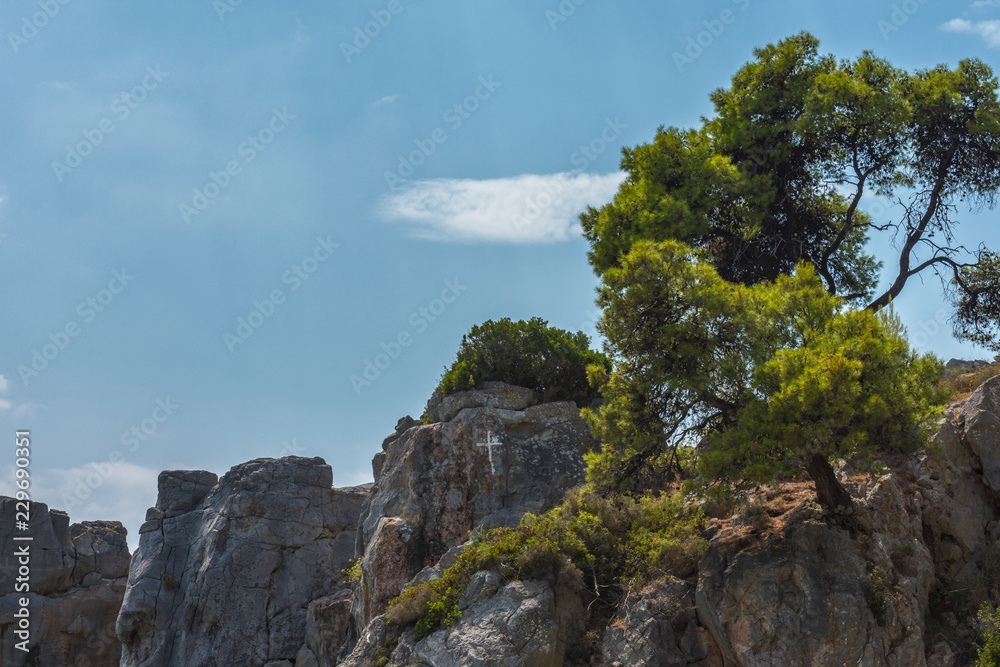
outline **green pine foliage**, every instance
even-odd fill
[[[715,113],[695,129],[659,128],[652,142],[624,149],[620,167],[627,175],[612,202],[581,214],[583,232],[590,244],[589,260],[599,277],[621,264],[637,242],[676,240],[694,248],[725,280],[751,286],[791,274],[799,263],[811,264],[829,292],[877,311],[889,304],[915,275],[935,272],[946,281],[948,295],[956,308],[955,332],[958,337],[1000,352],[1000,253],[983,246],[971,252],[953,242],[961,207],[994,206],[1000,187],[1000,104],[997,81],[990,67],[974,58],[910,73],[867,51],[851,61],[821,53],[816,37],[804,32],[755,50],[754,57],[735,73],[729,85],[710,94]],[[865,246],[871,234],[899,233],[899,256],[889,264],[888,289],[875,296],[882,266]],[[889,220],[872,218],[865,210],[870,194],[900,202]]]
[[[587,380],[587,368],[592,364],[610,371],[610,362],[604,355],[589,348],[589,338],[581,332],[572,333],[547,325],[547,321],[537,317],[526,321],[512,321],[506,317],[497,321],[489,320],[472,328],[463,338],[456,360],[446,371],[438,387],[439,392],[447,394],[470,389],[484,381],[499,381],[528,388],[539,393],[543,400],[572,400],[582,404],[598,396]]]
[[[909,348],[902,327],[894,317],[844,309],[842,300],[829,294],[811,266],[801,263],[792,274],[750,286],[723,281],[713,266],[676,241],[637,243],[619,266],[605,273],[599,294],[606,313],[599,326],[615,365],[614,373],[591,373],[606,399],[600,409],[583,411],[603,449],[588,456],[590,481],[602,489],[637,492],[663,484],[683,473],[700,473],[704,485],[732,488],[765,482],[802,469],[813,454],[871,465],[877,452],[893,449],[910,453],[923,445],[945,397],[940,385],[940,362],[930,356],[919,356]],[[698,453],[696,470],[684,469],[681,452],[686,445]]]

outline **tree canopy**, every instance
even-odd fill
[[[959,203],[992,207],[1000,184],[1000,108],[995,77],[987,66],[975,60],[908,73],[867,52],[851,62],[820,54],[816,38],[804,33],[760,49],[733,77],[731,86],[711,94],[716,113],[697,129],[659,128],[653,142],[623,150],[622,168],[628,175],[611,203],[581,215],[591,263],[601,280],[598,302],[605,310],[599,326],[615,369],[592,368],[591,381],[602,389],[604,404],[586,415],[603,448],[589,456],[589,479],[603,489],[636,492],[661,486],[692,461],[703,488],[741,488],[804,469],[814,479],[820,501],[831,507],[851,503],[830,467],[835,457],[870,466],[880,451],[912,452],[923,446],[944,400],[938,359],[914,353],[889,305],[913,275],[937,271],[956,307],[955,332],[960,337],[1000,351],[1000,255],[981,245],[971,251],[955,242]],[[865,248],[874,233],[895,234],[900,259],[879,294],[881,264]],[[894,220],[875,220],[862,206],[870,194],[891,198],[899,205]]]
[[[624,149],[621,166],[628,176],[611,203],[598,209],[590,208],[580,217],[591,248],[589,258],[599,276],[619,265],[637,241],[677,239],[689,245],[726,280],[750,285],[791,273],[800,261],[812,266],[828,292],[877,312],[900,294],[910,278],[926,271],[939,274],[956,309],[954,330],[959,337],[1000,351],[1000,259],[985,244],[968,249],[955,240],[959,205],[993,207],[1000,184],[1000,106],[997,100],[997,80],[988,66],[975,59],[908,73],[867,51],[851,62],[819,53],[817,39],[804,33],[754,51],[756,56],[733,76],[731,87],[711,93],[715,114],[696,129],[660,128],[652,143]],[[898,266],[892,266],[887,289],[876,295],[881,265],[864,247],[872,233],[894,234],[899,248]],[[876,220],[864,212],[865,195],[879,195],[897,202],[897,213],[891,220]]]
[[[446,370],[437,389],[444,394],[467,390],[484,381],[501,381],[531,389],[539,393],[543,400],[572,400],[582,404],[598,396],[596,390],[589,385],[587,377],[588,365],[609,369],[610,363],[606,356],[589,348],[589,338],[582,332],[573,333],[549,326],[545,320],[535,317],[526,322],[521,320],[515,322],[506,317],[496,321],[490,320],[475,326],[463,338],[456,360]]]
[[[623,266],[607,270],[598,294],[606,313],[599,326],[614,361],[614,373],[591,370],[606,399],[600,410],[585,413],[604,448],[590,457],[590,479],[604,488],[638,492],[661,485],[679,467],[679,447],[697,446],[699,471],[711,483],[723,482],[729,488],[761,483],[805,467],[819,484],[832,476],[828,458],[845,458],[862,465],[871,463],[876,452],[891,449],[910,453],[924,444],[942,396],[937,388],[941,369],[938,360],[912,352],[897,320],[890,315],[843,308],[843,300],[828,293],[811,265],[802,263],[790,274],[750,286],[724,281],[710,263],[696,259],[689,248],[676,241],[638,243],[623,260]],[[822,501],[835,506],[838,485],[832,484],[829,492],[819,489]]]

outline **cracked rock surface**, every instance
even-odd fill
[[[422,424],[408,417],[401,420],[373,460],[374,489],[362,508],[355,552],[361,556],[361,579],[355,584],[352,612],[353,629],[358,637],[372,619],[384,612],[387,603],[425,568],[433,567],[448,550],[468,541],[470,532],[518,523],[525,512],[541,513],[561,502],[567,490],[585,481],[583,453],[594,445],[589,431],[574,402],[535,403],[532,391],[497,382],[485,382],[475,389],[443,397],[436,394],[429,400],[427,414],[432,423]]]
[[[71,525],[65,512],[49,509],[45,503],[31,502],[28,531],[15,530],[18,511],[25,508],[13,498],[0,496],[0,603],[0,665],[12,666],[62,667],[72,665],[118,665],[122,649],[115,633],[115,621],[124,594],[130,559],[125,529],[119,521],[87,521]],[[20,639],[14,635],[23,596],[29,600],[30,639],[27,653],[15,648]],[[19,549],[30,544],[30,593],[18,590]],[[14,535],[32,537],[31,541],[14,541]]]
[[[305,644],[309,603],[345,590],[341,573],[353,555],[357,517],[369,486],[332,489],[332,469],[320,458],[287,457],[280,459],[259,459],[235,466],[222,479],[206,471],[165,471],[159,475],[157,504],[148,510],[129,573],[128,586],[117,623],[117,633],[123,644],[122,667],[238,665],[250,667],[295,660],[300,651],[311,652]]]
[[[399,637],[387,661],[380,661],[377,656],[381,648],[392,641],[388,638],[388,628],[382,616],[376,618],[369,626],[351,655],[341,663],[342,667],[369,667],[376,665],[399,667],[406,665],[429,667],[562,667],[568,646],[581,635],[586,612],[581,599],[572,591],[544,581],[511,581],[468,606],[456,624],[433,633],[417,642],[411,629]]]

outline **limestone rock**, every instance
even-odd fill
[[[305,644],[297,656],[295,667],[329,666],[334,665],[347,636],[350,619],[351,600],[350,591],[342,591],[337,594],[315,600],[310,603],[307,611],[305,633]]]
[[[693,586],[677,578],[669,578],[663,582],[629,594],[621,606],[618,614],[605,632],[601,642],[602,666],[607,667],[722,667],[723,663],[709,634],[697,622]]]
[[[516,524],[525,512],[541,513],[562,501],[566,490],[583,482],[585,473],[582,454],[594,445],[588,429],[572,401],[531,405],[530,391],[500,383],[485,383],[480,389],[431,400],[427,414],[450,420],[422,425],[410,420],[400,420],[395,433],[386,439],[375,466],[375,488],[362,509],[356,553],[361,554],[362,578],[355,586],[353,622],[357,633],[385,610],[386,603],[424,568],[435,565],[448,550],[467,541],[470,531]]]
[[[966,400],[951,407],[942,422],[932,444],[939,445],[921,459],[915,468],[918,484],[921,488],[923,522],[928,546],[933,555],[937,578],[960,587],[972,584],[978,575],[987,546],[996,541],[1000,534],[990,534],[990,527],[996,533],[998,515],[997,503],[1000,493],[1000,377],[994,377],[983,384]]]
[[[356,522],[367,488],[331,489],[332,471],[321,458],[288,457],[280,459],[259,459],[233,467],[221,480],[205,471],[167,471],[160,474],[157,505],[149,510],[129,572],[128,587],[116,626],[123,645],[122,666],[215,665],[219,656],[226,656],[227,664],[254,666],[294,661],[305,641],[309,603],[344,589],[340,573],[353,555]]]
[[[519,411],[537,403],[534,393],[529,389],[500,382],[488,381],[482,383],[473,390],[444,395],[436,390],[428,402],[426,411],[430,422],[450,422],[462,410],[467,408],[490,407],[505,410]]]
[[[945,371],[946,375],[959,375],[973,372],[985,366],[989,366],[989,362],[984,360],[963,360],[952,358],[945,365]]]
[[[757,545],[743,549],[729,548],[719,539],[714,540],[699,565],[699,579],[696,596],[699,620],[709,629],[730,665],[798,665],[814,667],[853,664],[871,666],[925,666],[923,630],[928,594],[935,579],[931,556],[922,542],[921,504],[919,499],[902,494],[892,474],[879,478],[865,498],[855,501],[854,513],[861,527],[854,534],[810,517],[807,512],[789,513],[780,534],[769,534]]]
[[[985,382],[966,400],[962,410],[964,439],[979,460],[983,476],[994,494],[1000,495],[1000,375]]]
[[[90,521],[70,525],[67,513],[50,509],[43,503],[31,502],[28,531],[14,531],[18,503],[14,498],[0,497],[0,524],[5,532],[0,545],[0,664],[14,666],[61,667],[65,665],[117,665],[121,656],[121,646],[115,633],[115,623],[124,593],[130,557],[124,528],[120,522]],[[27,654],[14,647],[21,639],[15,635],[22,596],[29,599],[30,636]],[[19,562],[15,551],[24,545],[30,545],[30,592],[16,591]],[[13,541],[13,535],[33,537],[32,541]]]
[[[380,615],[371,623],[352,654],[341,663],[342,667],[371,667],[376,664],[379,653],[391,649],[386,666],[420,665],[439,667],[563,667],[567,648],[581,635],[586,612],[580,598],[570,590],[554,587],[543,581],[511,581],[497,590],[495,595],[484,598],[467,609],[455,625],[438,631],[419,641],[415,641],[412,629],[393,641],[390,627]]]

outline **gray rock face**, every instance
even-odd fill
[[[604,667],[723,667],[723,662],[709,634],[698,625],[694,599],[694,586],[675,578],[669,578],[664,582],[652,585],[644,590],[630,593],[622,604],[618,614],[603,635],[600,652]]]
[[[14,666],[61,667],[65,665],[117,665],[121,655],[121,646],[113,630],[124,593],[130,558],[125,529],[120,522],[91,521],[70,525],[67,513],[49,509],[44,503],[31,502],[29,531],[15,531],[15,513],[19,508],[16,499],[0,496],[0,525],[5,532],[0,545],[0,664]],[[22,639],[15,635],[22,596],[29,599],[30,636],[27,654],[15,647]],[[26,544],[30,546],[30,592],[17,591],[19,560],[17,550]],[[13,541],[13,535],[33,537],[31,541]]]
[[[362,578],[355,586],[353,621],[357,635],[372,619],[384,612],[387,601],[398,594],[424,567],[432,566],[451,548],[466,542],[470,531],[516,524],[525,512],[541,513],[561,501],[566,490],[585,481],[582,454],[594,444],[575,404],[566,402],[532,405],[531,391],[498,383],[485,383],[483,388],[431,400],[427,414],[450,420],[422,425],[410,419],[400,420],[395,433],[386,439],[374,462],[375,486],[362,511],[356,553],[361,554]]]
[[[1000,376],[987,380],[965,401],[951,407],[935,438],[938,448],[924,456],[915,470],[923,502],[923,523],[928,547],[932,553],[937,577],[958,587],[969,585],[979,577],[987,547],[1000,539],[1000,529],[996,528],[999,515],[997,501],[1000,497]]]
[[[935,585],[950,591],[983,590],[990,550],[1000,537],[1000,493],[1000,376],[983,383],[966,401],[952,405],[933,439],[934,448],[911,463],[912,478],[890,474],[869,482],[847,485],[855,497],[853,511],[857,529],[849,533],[824,522],[819,508],[806,503],[786,517],[781,532],[764,538],[758,548],[726,548],[725,532],[715,537],[699,568],[697,602],[699,619],[711,632],[731,665],[951,665],[977,634],[967,619],[936,611],[948,632],[924,646],[930,593]]]
[[[309,603],[344,589],[340,574],[353,554],[356,522],[367,488],[331,489],[332,469],[320,458],[289,457],[281,459],[259,459],[233,467],[221,480],[205,471],[167,471],[160,474],[158,499],[140,530],[140,542],[129,572],[128,586],[116,630],[123,644],[122,666],[190,666],[226,664],[253,666],[294,661],[304,645]]]
[[[945,372],[949,375],[959,375],[965,373],[970,373],[989,365],[989,362],[984,360],[963,360],[952,358],[945,365]]]
[[[806,522],[794,526],[781,537],[765,542],[764,549],[726,554],[716,546],[710,547],[701,564],[697,595],[698,613],[732,663],[739,665],[814,665],[872,664],[869,643],[877,625],[865,602],[864,569],[846,535],[817,522]]]
[[[757,547],[738,550],[726,549],[723,533],[715,539],[700,563],[696,597],[699,619],[711,632],[729,664],[745,666],[781,665],[802,666],[871,665],[925,666],[922,628],[930,589],[933,582],[933,567],[926,549],[921,545],[920,502],[902,495],[891,474],[881,478],[854,509],[862,532],[852,534],[817,519],[804,510],[788,521],[780,534],[767,535]]]
[[[427,405],[427,414],[430,422],[449,422],[462,410],[466,408],[489,407],[507,410],[521,411],[537,403],[534,393],[529,389],[500,382],[484,382],[474,390],[445,395],[435,391]]]
[[[296,667],[330,666],[335,664],[348,633],[350,618],[351,596],[349,591],[345,590],[337,594],[316,600],[310,603],[307,612],[306,623],[305,644],[300,650],[295,663]]]
[[[512,581],[468,607],[455,625],[432,634],[420,641],[414,641],[413,630],[406,632],[394,642],[383,616],[377,617],[369,626],[352,654],[341,663],[342,667],[371,667],[376,664],[379,651],[391,650],[386,666],[418,665],[440,667],[562,667],[568,646],[581,635],[586,611],[580,599],[573,591],[553,587],[543,581]],[[485,576],[471,582],[466,596],[472,595],[473,585],[481,589]]]

